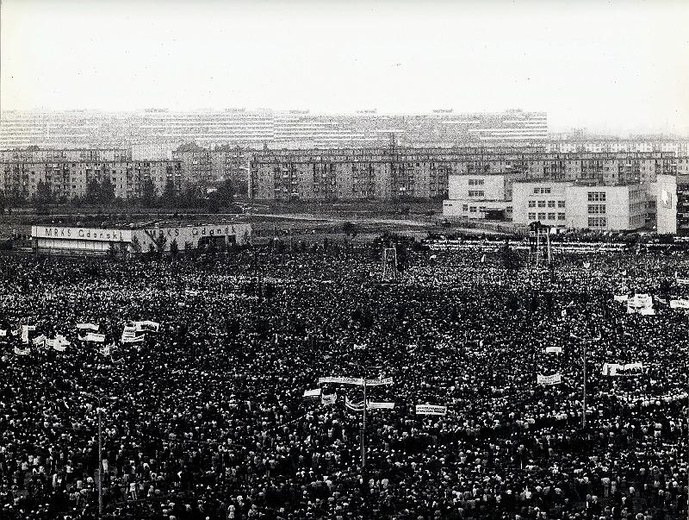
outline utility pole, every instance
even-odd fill
[[[582,342],[583,354],[582,358],[583,370],[583,387],[582,410],[582,429],[586,429],[586,424],[587,414],[586,410],[587,390],[587,343],[600,340],[602,336],[600,335],[596,338],[582,338],[570,333],[571,337],[578,340]]]
[[[102,481],[103,462],[102,453],[103,450],[102,445],[102,401],[103,397],[86,392],[82,392],[83,395],[93,398],[97,401],[98,429],[98,464],[97,475],[98,483],[97,481],[98,491],[98,518],[102,519],[103,504]],[[115,400],[115,397],[109,397],[110,400]]]
[[[100,400],[100,397],[98,400],[98,470],[98,513],[99,519],[102,518],[103,503],[102,486],[102,472],[103,468],[102,457],[102,423],[101,419],[102,411]]]
[[[366,374],[364,371],[363,384],[363,402],[364,400],[363,413],[362,425],[361,434],[361,463],[362,475],[364,470],[366,458],[365,445],[366,419],[367,409],[368,408],[366,398]]]

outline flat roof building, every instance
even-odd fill
[[[244,223],[215,223],[211,224],[178,226],[168,225],[147,227],[136,229],[115,229],[34,225],[31,230],[31,234],[34,251],[39,253],[105,255],[114,248],[118,251],[130,253],[145,253],[152,250],[161,253],[170,251],[173,243],[176,242],[178,251],[182,252],[188,249],[210,246],[221,248],[233,245],[243,245],[251,240],[251,225]]]

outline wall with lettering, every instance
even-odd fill
[[[132,230],[67,227],[41,226],[32,226],[32,238],[37,239],[53,239],[83,241],[110,242],[131,242]]]
[[[169,251],[172,242],[176,240],[179,251],[183,251],[188,243],[194,247],[198,246],[200,240],[206,237],[232,237],[237,244],[241,245],[250,240],[251,232],[251,225],[247,224],[212,224],[200,226],[191,226],[148,228],[133,231],[133,236],[141,247],[141,252],[147,252],[152,244],[156,250]]]

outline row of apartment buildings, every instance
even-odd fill
[[[670,152],[566,153],[554,153],[527,151],[487,151],[483,149],[416,149],[387,147],[376,149],[262,151],[251,154],[249,165],[249,196],[254,199],[287,201],[294,200],[421,199],[445,197],[450,186],[449,179],[455,176],[489,175],[516,175],[523,179],[549,179],[558,181],[585,182],[609,186],[634,183],[645,184],[653,183],[658,175],[673,175],[689,173],[689,157]],[[476,199],[486,198],[477,188],[471,196]]]
[[[124,161],[91,160],[68,162],[63,161],[0,163],[0,192],[7,197],[17,199],[29,199],[37,195],[41,184],[47,186],[53,199],[58,201],[80,198],[86,196],[88,183],[93,180],[103,183],[107,178],[113,186],[115,197],[123,199],[133,199],[141,197],[150,181],[158,194],[162,194],[169,183],[178,193],[183,185],[182,165],[180,161]]]
[[[150,109],[131,113],[110,113],[84,110],[35,112],[7,111],[0,112],[0,147],[23,147],[31,145],[61,147],[108,147],[148,143],[167,143],[173,146],[192,141],[205,146],[226,145],[254,148],[307,148],[370,147],[384,145],[392,132],[403,143],[452,145],[461,142],[487,142],[506,141],[534,142],[548,139],[547,113],[512,110],[495,113],[455,113],[451,110],[438,110],[428,114],[378,114],[374,109],[348,114],[312,114],[307,110],[286,111],[231,109],[188,112]]]

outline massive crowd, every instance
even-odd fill
[[[410,519],[667,519],[687,516],[687,408],[689,329],[687,314],[662,303],[689,290],[673,278],[689,266],[684,256],[616,252],[556,258],[552,269],[505,268],[498,253],[475,251],[408,252],[400,279],[384,283],[377,254],[368,244],[356,247],[331,242],[325,247],[243,250],[214,259],[132,260],[0,257],[0,329],[9,332],[0,339],[0,519],[79,519],[98,517],[98,416],[102,421],[103,517],[121,519]],[[338,395],[334,403],[303,396],[325,376],[393,378],[393,384],[367,388],[368,399],[395,403],[395,408],[366,412],[366,465],[361,468],[361,412],[347,409],[343,400],[361,401],[361,386],[321,384],[323,395]],[[638,292],[656,295],[656,316],[630,314],[612,296]],[[64,352],[38,345],[22,345],[21,325],[32,325],[49,339],[61,333],[71,342]],[[160,322],[159,333],[147,332],[143,343],[120,343],[122,329],[133,319]],[[643,363],[643,374],[630,377],[605,377],[601,367],[606,363]],[[94,323],[105,336],[105,344],[79,341],[76,323]],[[447,406],[446,415],[415,415],[417,404]],[[561,384],[537,385],[538,375],[561,375]],[[587,422],[582,424],[584,358],[586,362]]]

